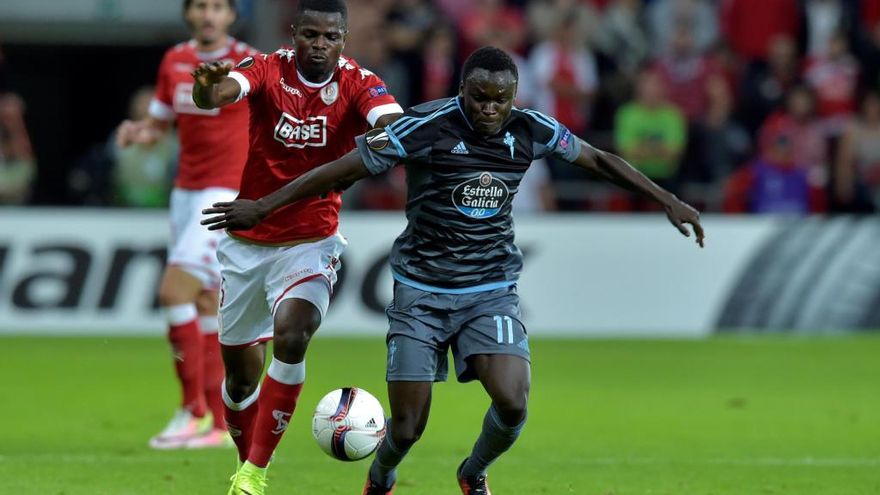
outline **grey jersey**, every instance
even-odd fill
[[[358,149],[368,170],[374,174],[385,172],[400,162],[406,165],[408,189],[406,213],[409,224],[393,245],[390,261],[394,278],[400,282],[427,291],[444,293],[463,293],[494,289],[515,284],[522,269],[522,254],[514,243],[511,201],[524,174],[532,161],[552,154],[572,162],[580,153],[580,141],[554,119],[535,111],[515,109],[501,130],[495,136],[483,136],[474,131],[464,113],[458,97],[429,102],[409,109],[400,119],[384,129],[375,129],[356,139]]]

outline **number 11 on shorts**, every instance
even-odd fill
[[[505,343],[504,339],[503,324],[506,323],[507,331],[507,344],[513,344],[513,322],[511,317],[507,316],[496,315],[493,317],[496,323],[497,335],[497,342],[501,344]]]

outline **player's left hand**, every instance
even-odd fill
[[[704,232],[700,222],[699,213],[696,209],[672,195],[670,200],[665,202],[664,206],[669,220],[684,236],[690,237],[690,232],[684,224],[690,224],[696,235],[696,242],[701,248],[704,247]]]
[[[214,203],[211,208],[202,210],[203,215],[215,215],[201,221],[201,225],[207,225],[209,230],[218,230],[222,229],[233,230],[247,230],[256,226],[267,215],[263,211],[258,201],[243,199],[238,199],[231,202],[222,202]]]

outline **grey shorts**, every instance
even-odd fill
[[[499,354],[514,355],[530,360],[527,332],[521,321],[518,295],[515,286],[470,294],[441,294],[423,291],[396,281],[393,300],[386,310],[390,325],[387,340],[388,352],[386,380],[391,381],[445,381],[448,373],[447,353],[452,349],[457,377],[461,383],[476,379],[475,372],[469,368],[468,357],[482,354]]]

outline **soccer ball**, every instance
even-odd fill
[[[385,418],[382,406],[374,396],[362,389],[352,387],[334,390],[323,397],[317,405],[312,422],[312,433],[321,449],[330,456],[343,461],[355,461],[365,458],[375,451],[385,434]]]

